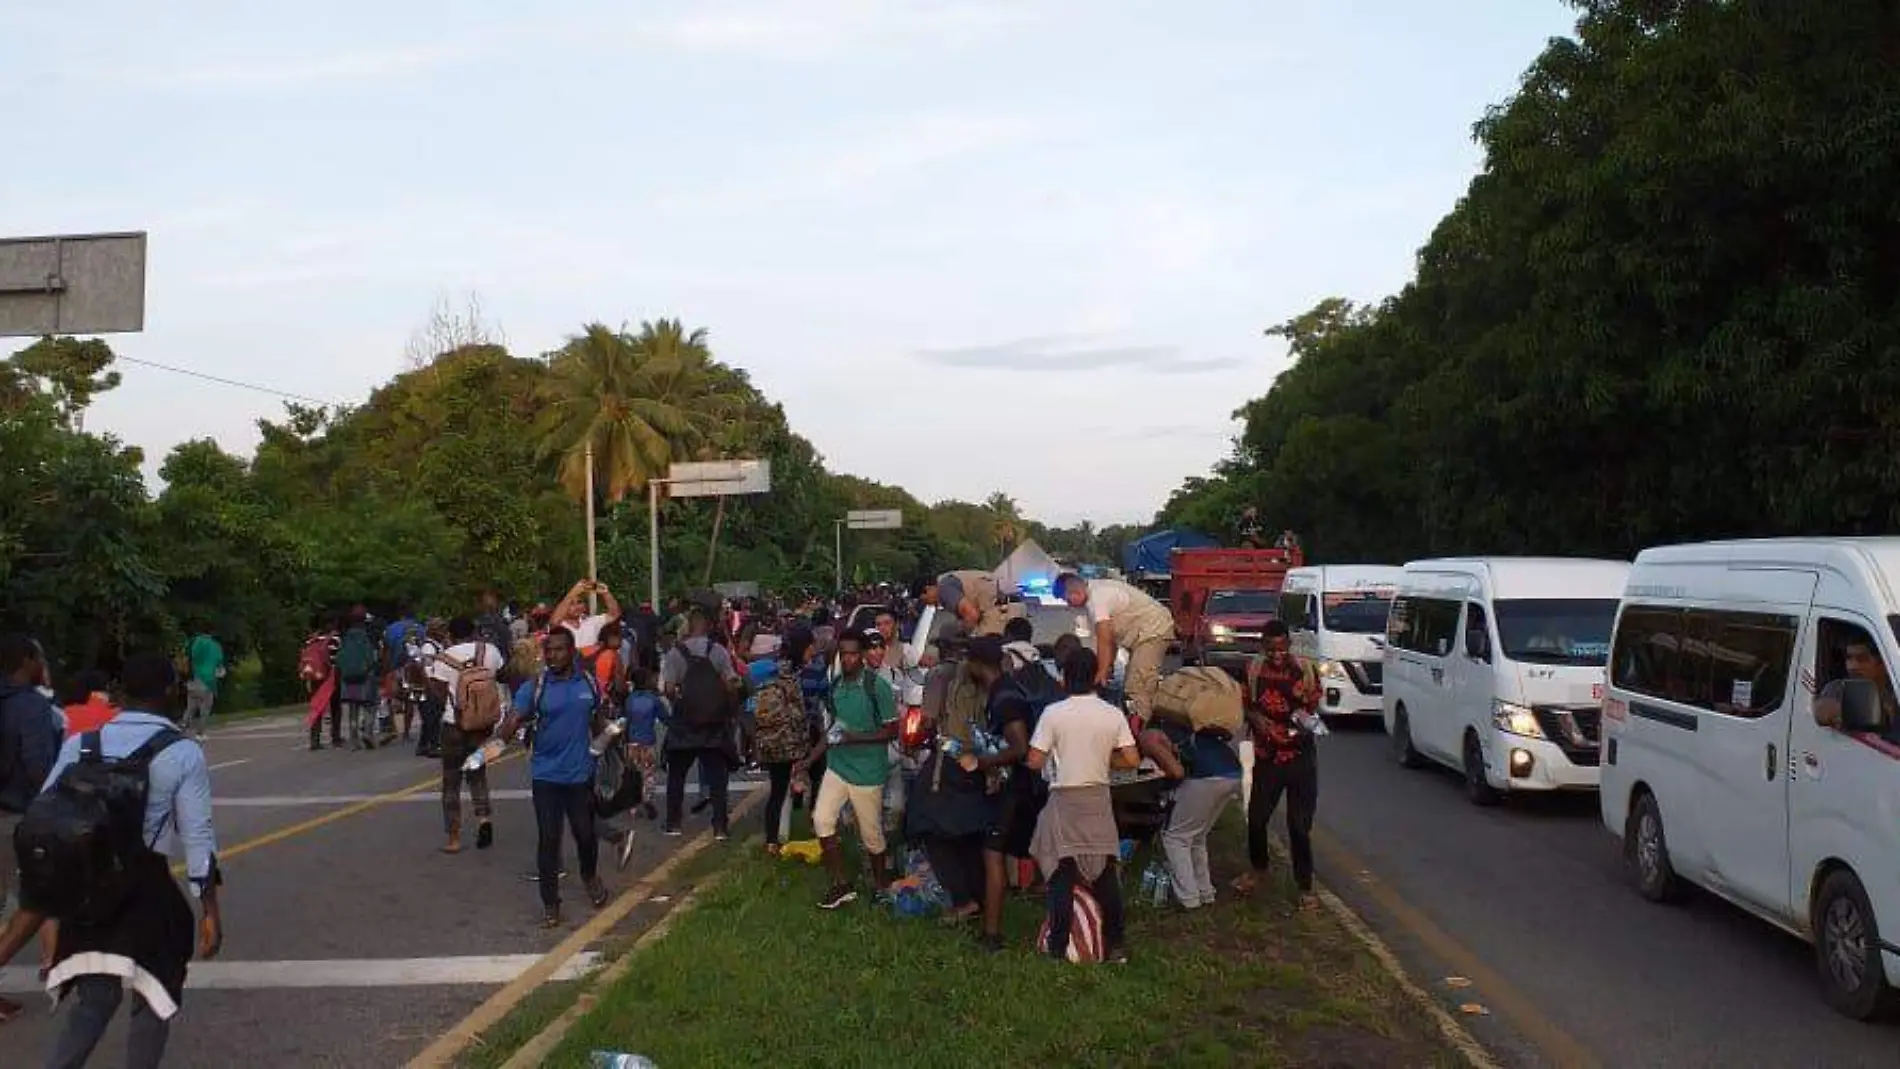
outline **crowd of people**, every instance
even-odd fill
[[[496,845],[487,766],[510,744],[526,748],[537,837],[534,872],[546,927],[563,925],[564,843],[571,838],[585,896],[598,909],[612,896],[600,873],[603,843],[627,865],[637,819],[658,820],[663,835],[682,835],[691,778],[717,841],[730,838],[729,780],[747,770],[765,777],[764,849],[784,849],[794,809],[807,809],[827,878],[817,905],[836,911],[861,895],[843,840],[854,835],[873,892],[883,894],[921,854],[948,897],[946,921],[973,923],[985,948],[1002,950],[1004,903],[1011,891],[1045,898],[1044,953],[1066,957],[1082,894],[1099,909],[1102,958],[1127,960],[1120,868],[1131,821],[1115,789],[1136,782],[1172,800],[1157,832],[1174,901],[1191,910],[1216,900],[1206,838],[1225,808],[1244,793],[1249,746],[1234,735],[1156,713],[1156,694],[1173,623],[1165,607],[1121,580],[1059,576],[1054,596],[1089,615],[1088,637],[1067,631],[1039,646],[1026,608],[987,573],[968,570],[796,605],[712,594],[625,609],[605,584],[583,579],[553,606],[508,607],[490,590],[466,616],[422,619],[400,604],[386,623],[359,605],[312,633],[301,654],[311,749],[360,750],[413,739],[416,754],[440,762],[444,854],[465,848],[464,793],[471,804],[475,850]],[[0,636],[0,892],[17,892],[18,907],[0,930],[0,965],[38,936],[48,989],[72,1002],[49,1065],[82,1066],[130,988],[129,1064],[158,1065],[191,959],[214,956],[222,942],[216,838],[202,737],[227,668],[216,636],[198,633],[175,658],[151,652],[127,657],[116,681],[85,671],[59,677],[30,636]],[[1259,782],[1247,808],[1252,869],[1267,868],[1266,821],[1286,796],[1296,882],[1311,892],[1317,690],[1310,669],[1289,654],[1284,626],[1268,624],[1262,653],[1248,670],[1246,725]],[[186,884],[174,881],[166,855],[172,835],[184,844]],[[98,829],[90,847],[59,839],[88,820]],[[1119,691],[1108,691],[1116,661],[1126,664]],[[0,1024],[21,1009],[0,999]],[[1251,891],[1252,871],[1232,884]]]

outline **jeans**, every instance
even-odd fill
[[[596,880],[599,852],[593,805],[593,791],[591,783],[565,784],[536,780],[530,785],[537,829],[537,871],[540,896],[544,907],[553,908],[560,904],[559,885],[562,848],[562,826],[564,821],[576,841],[580,875],[584,883],[591,884]]]
[[[1255,765],[1255,781],[1247,812],[1249,857],[1253,869],[1264,873],[1270,866],[1268,826],[1284,792],[1288,805],[1286,823],[1296,885],[1303,892],[1312,891],[1314,867],[1311,840],[1311,832],[1316,810],[1318,789],[1316,759],[1310,750],[1286,762],[1276,762],[1270,753],[1257,753]]]
[[[689,750],[673,750],[667,754],[667,778],[665,827],[677,829],[681,824],[684,806],[684,796],[689,768],[696,762],[710,781],[707,785],[712,801],[712,824],[716,833],[728,831],[728,766],[726,753],[721,748],[711,747]]]
[[[768,845],[780,843],[780,822],[790,791],[793,762],[773,762],[765,765],[769,780],[769,789],[764,817],[765,840]]]
[[[1174,791],[1174,803],[1168,823],[1160,837],[1171,874],[1173,895],[1184,908],[1192,909],[1215,902],[1215,885],[1211,875],[1207,846],[1208,836],[1223,811],[1240,793],[1240,779],[1203,778],[1186,780]]]
[[[117,977],[83,976],[73,981],[63,1024],[54,1042],[47,1063],[48,1069],[80,1069],[86,1064],[125,997],[123,982]],[[162,1062],[169,1035],[170,1021],[159,1019],[135,993],[127,1030],[127,1052],[124,1064],[128,1069],[156,1069]]]
[[[1073,890],[1081,878],[1075,859],[1065,857],[1048,879],[1047,903],[1049,930],[1048,953],[1059,960],[1066,960],[1073,915]],[[1123,948],[1125,941],[1123,904],[1119,879],[1119,863],[1111,860],[1089,888],[1102,910],[1104,952],[1111,952]]]
[[[490,818],[492,809],[486,768],[471,772],[463,772],[463,761],[480,745],[478,740],[453,725],[438,722],[441,741],[441,794],[445,831],[451,835],[457,834],[461,826],[461,785],[466,781],[477,821],[485,824]]]
[[[420,721],[416,753],[425,755],[440,749],[442,744],[442,726],[443,702],[433,695],[427,695],[417,705]]]

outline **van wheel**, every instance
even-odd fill
[[[1644,790],[1637,797],[1628,818],[1624,837],[1626,860],[1634,877],[1638,892],[1649,901],[1660,903],[1674,901],[1680,897],[1681,885],[1674,872],[1669,856],[1665,832],[1659,806],[1652,794]]]
[[[1404,708],[1400,707],[1395,712],[1393,726],[1390,735],[1391,750],[1396,761],[1401,768],[1416,769],[1422,767],[1424,763],[1423,757],[1413,745],[1409,729],[1409,718]]]
[[[1501,799],[1500,792],[1488,783],[1480,742],[1475,732],[1467,731],[1464,741],[1463,765],[1467,797],[1475,805],[1486,807],[1496,805]]]
[[[1834,1009],[1851,1018],[1864,1021],[1892,1016],[1900,1007],[1900,996],[1886,984],[1879,934],[1874,914],[1861,882],[1850,870],[1834,871],[1825,878],[1814,901],[1812,919],[1817,965],[1825,998]]]

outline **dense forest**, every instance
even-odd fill
[[[772,463],[773,491],[756,497],[668,500],[662,505],[662,577],[669,592],[726,580],[754,580],[780,593],[834,589],[834,521],[852,508],[902,508],[906,525],[897,531],[852,531],[845,540],[846,582],[907,581],[920,572],[994,564],[1023,537],[1081,558],[1117,556],[1128,529],[1051,529],[1027,519],[1008,495],[926,506],[901,489],[833,472],[742,371],[713,359],[706,334],[666,320],[630,332],[587,326],[560,350],[537,358],[515,357],[471,322],[437,319],[433,345],[411,350],[410,366],[356,407],[333,411],[290,404],[282,419],[260,421],[261,442],[252,458],[234,456],[209,439],[180,443],[162,462],[156,497],[145,484],[140,451],[82,427],[89,402],[120,384],[111,347],[99,340],[44,338],[0,363],[0,626],[35,633],[65,668],[110,665],[131,648],[176,648],[186,633],[209,628],[240,658],[257,653],[264,667],[253,700],[278,700],[294,692],[295,653],[313,617],[362,601],[385,610],[401,601],[438,614],[464,610],[489,585],[522,602],[555,598],[586,569],[580,444],[595,444],[600,574],[633,601],[644,600],[648,577],[646,479],[674,460],[761,456]]]
[[[1333,298],[1267,331],[1288,345],[1293,362],[1265,395],[1242,406],[1236,451],[1208,477],[1189,480],[1163,508],[1161,519],[1218,529],[1246,502],[1274,524],[1298,529],[1316,559],[1393,561],[1449,552],[1629,555],[1648,544],[1729,536],[1892,533],[1900,525],[1900,142],[1900,18],[1885,0],[1587,0],[1574,37],[1550,41],[1513,97],[1477,122],[1484,166],[1418,254],[1414,282],[1374,305]]]

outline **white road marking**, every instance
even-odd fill
[[[387,797],[379,794],[336,794],[332,795],[300,795],[233,797],[215,797],[215,807],[254,808],[351,805]],[[419,791],[389,800],[393,803],[440,803],[439,793],[433,791]],[[531,799],[531,791],[524,789],[496,789],[489,792],[493,801],[517,801]],[[738,794],[765,788],[769,784],[753,781],[735,781],[728,786],[731,793]],[[653,799],[656,805],[663,803],[664,791],[656,788]],[[696,783],[687,785],[687,795],[699,795],[700,789]]]
[[[538,954],[396,959],[292,961],[223,961],[194,962],[188,972],[186,988],[205,990],[319,988],[367,988],[458,985],[501,985],[509,983],[541,958]],[[0,993],[26,994],[44,991],[35,966],[0,967]],[[598,967],[599,954],[588,952],[576,956],[555,975],[554,980],[574,980]]]
[[[214,771],[247,763],[252,759],[248,758],[240,758],[217,763],[209,766],[209,771]]]

